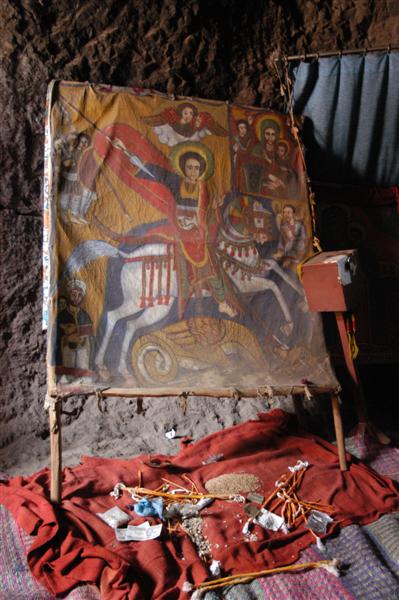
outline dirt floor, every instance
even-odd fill
[[[41,279],[43,142],[46,87],[51,79],[99,82],[150,88],[174,94],[243,102],[278,109],[283,107],[271,64],[273,56],[339,49],[387,46],[399,39],[399,3],[395,0],[281,0],[273,2],[222,0],[122,0],[59,0],[53,3],[34,0],[2,0],[0,7],[0,110],[2,124],[0,130],[1,155],[0,206],[1,210],[0,303],[0,470],[12,473],[30,473],[48,464],[49,434],[47,415],[43,407],[46,388],[46,337],[41,328]],[[65,403],[64,428],[64,463],[75,464],[82,454],[100,454],[104,456],[127,456],[145,452],[175,452],[183,435],[196,439],[213,431],[253,417],[264,408],[264,401],[256,399],[242,401],[189,399],[185,415],[178,400],[144,400],[142,407],[135,400],[110,400],[103,414],[94,399],[75,398]],[[165,430],[176,428],[177,437],[171,441],[165,437]],[[290,400],[282,403],[291,410]]]

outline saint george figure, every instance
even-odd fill
[[[94,135],[93,150],[104,165],[110,168],[121,181],[164,216],[162,221],[146,223],[145,232],[136,237],[134,230],[129,234],[110,234],[113,238],[128,244],[149,243],[166,243],[173,251],[173,265],[176,269],[178,285],[178,313],[181,320],[189,300],[193,295],[202,296],[204,290],[214,298],[218,306],[218,311],[232,317],[236,316],[240,306],[233,283],[220,266],[216,254],[216,239],[221,218],[215,197],[210,198],[207,182],[213,174],[214,160],[212,153],[203,143],[191,141],[182,142],[174,146],[169,156],[165,155],[137,130],[124,123],[112,123]],[[95,181],[95,175],[87,170],[86,186],[90,187],[90,181]],[[142,301],[150,306],[154,300],[152,288],[152,296]]]
[[[275,257],[275,258],[281,262],[284,268],[291,267],[295,269],[298,264],[304,257],[306,252],[307,235],[305,226],[302,220],[296,218],[295,213],[295,207],[290,204],[285,204],[281,214],[277,216],[277,224],[280,232],[280,236]]]
[[[67,381],[82,377],[90,381],[94,375],[92,368],[92,359],[94,351],[93,342],[93,330],[92,321],[89,315],[81,306],[86,293],[86,286],[84,282],[78,279],[70,279],[67,284],[66,290],[67,296],[67,305],[58,312],[56,320],[56,373],[64,377]]]
[[[218,224],[217,207],[213,206],[210,200],[206,180],[213,174],[213,155],[203,144],[186,142],[175,147],[171,155],[171,162],[175,171],[167,169],[159,165],[146,162],[146,170],[137,169],[136,178],[150,182],[156,181],[169,190],[168,198],[173,199],[173,205],[162,209],[169,217],[168,222],[148,230],[148,239],[164,239],[174,244],[177,273],[179,284],[179,313],[181,319],[186,303],[192,295],[201,296],[202,290],[206,290],[218,304],[218,311],[232,317],[237,315],[237,307],[230,280],[221,268],[215,252]],[[143,197],[152,202],[151,195],[142,193]]]

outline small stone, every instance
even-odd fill
[[[264,501],[264,496],[255,492],[252,492],[247,495],[247,500],[252,503],[262,504]]]
[[[253,518],[257,516],[259,514],[260,510],[258,506],[254,504],[248,504],[244,506],[244,510],[246,514]]]

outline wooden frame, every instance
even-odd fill
[[[263,388],[251,388],[239,390],[234,388],[230,389],[211,389],[207,388],[188,391],[177,389],[161,388],[147,389],[144,394],[142,388],[138,389],[106,388],[84,392],[80,391],[75,394],[91,395],[95,393],[103,397],[134,397],[138,398],[149,397],[159,398],[180,396],[184,397],[203,396],[219,398],[223,397],[243,399],[262,396],[266,398],[278,395],[292,395],[296,412],[300,426],[304,425],[303,414],[301,410],[301,400],[303,395],[330,394],[340,468],[343,471],[347,470],[344,436],[339,397],[339,387],[334,390],[330,388],[319,386],[305,386],[277,387],[267,386]],[[53,503],[58,505],[61,501],[62,485],[62,447],[61,424],[62,402],[65,398],[75,395],[73,392],[63,393],[60,389],[59,393],[48,394],[47,405],[49,411],[50,433],[50,463],[51,473],[50,498]]]

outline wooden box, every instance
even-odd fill
[[[310,311],[321,312],[342,312],[355,308],[360,301],[361,293],[360,281],[361,277],[357,251],[353,249],[336,251],[321,252],[302,264],[302,281]]]

